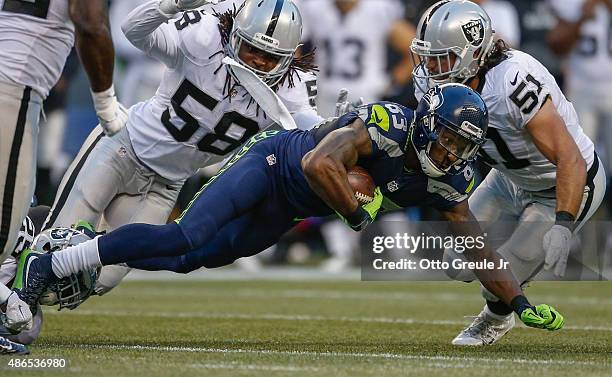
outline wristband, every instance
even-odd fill
[[[98,116],[101,120],[108,121],[114,119],[116,115],[116,111],[118,104],[114,89],[114,85],[111,85],[108,89],[101,92],[91,92],[95,109]]]
[[[365,210],[360,206],[358,206],[356,210],[356,211],[349,215],[345,216],[346,219],[349,223],[350,224],[354,226],[360,226],[364,223],[370,220],[370,216],[366,210]]]
[[[516,313],[520,316],[523,311],[528,308],[533,307],[529,302],[526,297],[522,295],[517,295],[519,296],[514,297],[511,302],[510,305],[514,311]]]
[[[573,231],[574,228],[575,216],[570,213],[566,211],[558,211],[560,212],[556,212],[555,226],[556,225],[560,225],[565,227]]]

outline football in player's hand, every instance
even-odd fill
[[[367,171],[363,168],[356,165],[348,170],[348,180],[351,187],[354,193],[356,198],[360,204],[366,204],[370,202],[374,199],[374,191],[376,186],[373,179]]]

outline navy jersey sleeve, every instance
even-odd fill
[[[357,110],[359,116],[365,124],[372,141],[373,153],[371,158],[382,157],[398,157],[404,155],[408,134],[408,130],[413,118],[413,114],[412,110],[397,104],[389,102],[377,102],[362,107]]]
[[[432,206],[439,210],[449,210],[467,199],[476,185],[476,177],[474,167],[468,164],[461,174],[455,175],[447,175],[436,179],[428,178],[427,189],[428,193],[431,198],[430,202]]]

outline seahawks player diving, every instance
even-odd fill
[[[174,222],[164,225],[130,224],[96,238],[51,254],[24,253],[20,261],[21,284],[15,289],[23,300],[34,306],[48,285],[72,274],[106,265],[127,262],[130,267],[149,270],[165,269],[178,272],[188,272],[200,267],[213,268],[229,264],[238,258],[253,255],[269,247],[296,223],[296,218],[337,214],[354,230],[361,230],[374,220],[386,195],[399,206],[427,203],[438,208],[450,222],[454,232],[476,234],[479,230],[468,208],[466,199],[473,177],[465,172],[484,139],[488,120],[487,110],[480,96],[466,86],[451,84],[432,89],[420,102],[416,112],[397,104],[382,102],[364,106],[337,119],[333,119],[310,131],[267,131],[253,137],[196,195],[184,213]],[[563,325],[563,317],[549,305],[531,306],[509,270],[481,270],[476,273],[484,285],[513,307],[524,323],[530,326],[555,330]],[[359,206],[348,182],[346,170],[356,164],[365,168],[377,184],[374,201]],[[494,259],[494,253],[486,249],[465,251],[470,260]],[[449,196],[449,187],[456,192]]]

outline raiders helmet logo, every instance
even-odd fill
[[[481,19],[472,20],[462,26],[462,30],[467,41],[474,46],[480,46],[483,41],[484,37],[484,27],[483,23]]]

